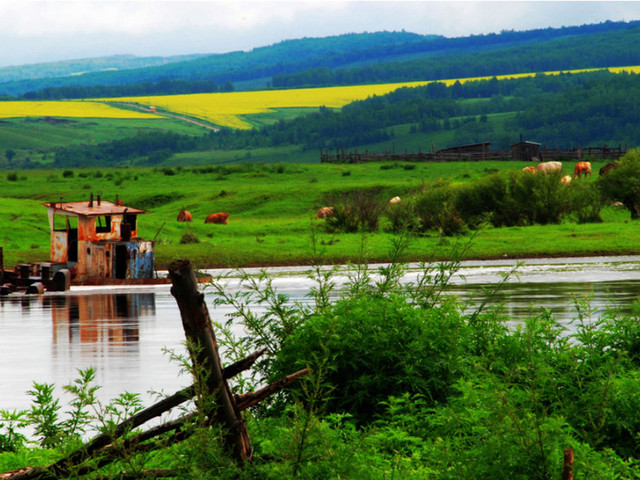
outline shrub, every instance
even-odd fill
[[[357,232],[359,227],[359,222],[356,216],[342,203],[336,203],[333,208],[333,215],[326,218],[325,228],[329,232],[333,233],[337,232],[352,233]]]
[[[605,175],[598,178],[597,183],[600,188],[605,199],[611,202],[618,201],[622,203],[629,211],[632,219],[640,218],[640,149],[635,149],[628,152],[618,163],[617,168],[612,169]]]
[[[62,172],[62,177],[65,178],[71,178],[75,175],[74,174],[73,170],[72,170],[67,169]]]
[[[333,204],[334,210],[334,215],[327,218],[326,227],[329,232],[336,232],[340,231],[348,233],[352,233],[358,231],[373,232],[378,230],[379,222],[387,202],[381,200],[381,193],[375,189],[368,190],[356,190],[342,194],[338,200],[328,200],[326,204]]]
[[[425,189],[416,197],[415,204],[415,211],[421,222],[421,227],[423,231],[436,230],[442,234],[448,236],[460,233],[464,230],[465,224],[457,208],[457,188],[448,183],[439,181],[434,185]]]
[[[493,174],[485,178],[461,188],[457,200],[457,205],[462,216],[472,227],[485,218],[489,218],[492,224],[497,227],[504,226],[515,226],[539,224],[559,223],[563,217],[570,213],[572,204],[570,190],[560,182],[562,174],[558,172],[553,172],[545,175],[541,174],[533,175],[521,172],[506,172]]]
[[[572,215],[578,223],[597,223],[602,222],[601,212],[604,207],[606,202],[603,198],[601,190],[592,183],[585,181],[574,181],[569,185],[570,201],[571,205],[570,210]]]
[[[420,220],[416,213],[413,200],[409,199],[405,199],[403,202],[387,206],[386,213],[391,224],[390,229],[392,232],[397,233],[404,231],[414,232],[419,230],[420,226]]]
[[[188,232],[187,232],[182,236],[180,240],[180,244],[190,244],[199,243],[199,237],[192,232],[190,231]]]
[[[321,368],[321,359],[330,358],[330,370],[324,379],[333,391],[325,406],[329,412],[347,412],[361,423],[368,422],[384,408],[379,404],[391,395],[399,395],[406,392],[424,394],[432,405],[446,398],[450,387],[459,374],[459,339],[462,327],[461,317],[446,305],[442,308],[424,309],[415,308],[404,295],[391,295],[386,297],[361,295],[339,301],[323,313],[309,319],[285,340],[273,366],[273,380],[288,372],[309,366],[312,370]]]

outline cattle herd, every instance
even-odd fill
[[[214,213],[207,216],[204,223],[228,224],[229,213],[223,212],[218,213]],[[177,217],[177,222],[192,222],[192,214],[184,209],[181,209]]]
[[[557,171],[562,171],[562,163],[557,161],[540,162],[535,166],[527,166],[522,169],[523,173],[535,174],[539,172],[545,174]],[[591,166],[591,162],[581,161],[574,167],[573,179],[592,175]],[[229,217],[229,213],[223,212],[209,214],[205,219],[205,223],[224,224],[228,224]],[[316,219],[325,219],[334,215],[334,211],[333,207],[322,207],[317,210]],[[192,222],[192,217],[191,212],[181,209],[177,218],[177,222]],[[612,169],[617,168],[617,162],[613,161],[602,167],[599,172],[600,175],[605,175]],[[567,185],[571,183],[572,177],[568,175],[564,175],[560,180],[563,185]],[[388,205],[395,205],[401,203],[401,199],[398,195],[388,201]]]
[[[534,166],[527,166],[522,169],[523,172],[533,174],[540,172],[546,174],[556,171],[562,171],[562,163],[557,161],[550,161],[548,162],[542,162]],[[562,184],[567,185],[571,183],[572,179],[575,179],[592,175],[591,162],[581,161],[575,165],[573,176],[565,175],[560,180]],[[600,169],[600,175],[606,175],[611,169],[616,168],[617,164],[615,161],[609,163]]]

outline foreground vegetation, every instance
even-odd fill
[[[330,262],[341,263],[357,259],[364,234],[367,238],[367,259],[376,262],[388,260],[387,244],[394,234],[407,228],[414,238],[407,257],[418,262],[429,256],[443,259],[454,238],[475,236],[469,257],[486,258],[575,255],[636,254],[640,252],[636,221],[631,218],[633,199],[602,197],[597,171],[605,162],[593,161],[594,176],[575,180],[565,189],[555,176],[526,177],[521,172],[524,162],[387,163],[362,165],[308,164],[248,164],[221,166],[103,169],[35,170],[10,172],[0,177],[2,192],[0,243],[3,247],[7,268],[21,262],[46,261],[49,257],[49,227],[43,202],[64,200],[75,201],[100,193],[105,200],[122,199],[126,204],[149,211],[139,220],[138,235],[156,242],[156,265],[160,270],[177,258],[188,258],[201,267],[212,267],[307,264],[311,258],[309,239],[314,231]],[[345,205],[352,215],[350,219],[315,220],[318,207]],[[203,224],[207,214],[223,211],[230,213],[229,225]],[[182,207],[192,212],[193,223],[177,223],[177,214]],[[403,198],[401,205],[392,209],[385,203],[395,195]],[[564,162],[564,173],[573,171],[573,162]],[[609,204],[612,200],[629,203],[629,208]],[[627,171],[624,176],[631,182],[638,177]]]
[[[97,470],[98,478],[215,478],[476,479],[560,479],[563,471],[563,452],[570,447],[576,454],[572,467],[576,478],[597,479],[637,478],[640,452],[637,441],[639,433],[640,319],[636,311],[625,316],[614,308],[595,313],[583,299],[576,299],[574,322],[561,327],[547,311],[533,311],[529,319],[516,327],[507,328],[508,318],[500,307],[487,309],[483,298],[467,304],[445,295],[448,278],[458,270],[465,249],[450,252],[454,260],[443,265],[424,264],[416,283],[402,283],[404,237],[396,237],[390,256],[398,261],[375,271],[360,263],[349,274],[347,289],[335,302],[330,302],[333,271],[312,270],[317,283],[311,294],[311,303],[287,305],[266,277],[244,276],[244,290],[236,295],[225,292],[223,277],[209,285],[218,295],[215,303],[235,306],[231,319],[217,319],[216,328],[220,347],[231,361],[264,346],[270,353],[254,373],[233,386],[236,392],[252,391],[263,379],[277,378],[301,365],[311,367],[312,373],[288,393],[245,415],[254,451],[252,461],[239,466],[222,447],[222,433],[198,421],[198,414],[180,430],[184,441],[158,441],[150,454],[145,447],[118,441],[112,463],[80,466]],[[116,423],[142,407],[135,393],[124,393],[105,406],[96,402],[93,370],[87,369],[66,389],[73,399],[65,410],[53,393],[53,385],[34,382],[32,407],[20,412],[0,411],[0,472],[53,462],[77,447],[80,438],[112,431]],[[235,339],[226,327],[231,322],[244,324],[247,336]],[[259,313],[248,308],[252,304],[266,307]],[[33,432],[29,442],[24,434],[25,426]]]

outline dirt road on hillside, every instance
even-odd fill
[[[181,116],[173,113],[165,112],[159,112],[154,109],[133,103],[111,102],[117,105],[121,105],[136,109],[144,112],[154,114],[159,116],[175,118],[213,131],[217,132],[221,129],[218,128],[187,117]]]

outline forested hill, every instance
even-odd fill
[[[625,29],[550,40],[496,50],[454,54],[423,59],[339,69],[317,68],[291,74],[275,75],[272,81],[273,88],[291,88],[399,82],[403,81],[434,80],[491,76],[535,72],[640,65],[640,25],[634,24]]]
[[[206,56],[159,66],[41,79],[27,79],[0,84],[0,94],[19,96],[29,92],[28,98],[77,98],[133,94],[168,94],[220,90],[223,84],[228,91],[231,81],[237,88],[263,88],[269,86],[289,86],[327,84],[364,83],[375,77],[380,81],[414,78],[442,78],[452,72],[465,71],[463,67],[479,55],[484,59],[493,59],[483,70],[472,75],[492,75],[505,73],[503,65],[522,65],[519,58],[523,55],[537,59],[539,66],[551,65],[555,68],[606,66],[628,62],[634,63],[640,52],[638,41],[639,22],[605,22],[600,24],[530,30],[521,32],[509,31],[493,34],[453,38],[419,35],[407,32],[355,33],[323,38],[306,38],[286,41],[248,51]],[[609,56],[607,64],[603,66],[601,53],[606,51]]]
[[[141,68],[164,65],[177,62],[183,62],[193,60],[204,55],[193,54],[195,55],[183,55],[164,57],[159,56],[147,57],[139,57],[132,55],[116,55],[104,57],[78,59],[4,67],[0,67],[0,84],[6,82],[56,77],[71,77],[83,75],[93,72],[100,72]]]

